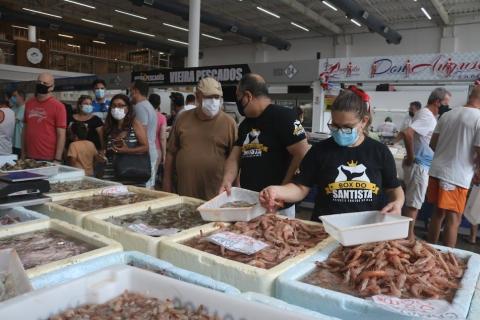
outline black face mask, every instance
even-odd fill
[[[41,83],[37,83],[36,86],[36,93],[39,94],[48,94],[50,86],[45,85]]]
[[[410,111],[408,112],[410,113],[408,113],[411,118],[415,117],[414,116],[414,112]]]
[[[451,110],[449,106],[450,105],[440,105],[439,110],[439,115],[443,115],[442,114],[447,112]]]
[[[245,107],[242,103],[243,95],[241,99],[240,97],[240,99],[236,100],[237,109],[240,115],[245,116],[245,112],[244,111]]]

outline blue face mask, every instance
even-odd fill
[[[93,106],[91,105],[82,105],[81,110],[82,108],[82,112],[88,114],[92,113],[93,109]]]
[[[11,107],[17,106],[17,100],[16,96],[11,96],[9,100],[9,103]]]
[[[99,99],[104,98],[105,94],[105,89],[96,89],[95,91],[95,95],[97,99]]]
[[[344,133],[340,130],[339,130],[332,132],[332,136],[335,142],[339,145],[344,147],[353,145],[358,139],[358,137],[359,137],[357,128],[353,128],[351,133]]]

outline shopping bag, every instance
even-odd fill
[[[470,192],[465,209],[464,214],[465,218],[473,225],[475,225],[480,224],[480,187],[479,185],[475,185],[471,188]]]

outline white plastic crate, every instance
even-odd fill
[[[136,268],[125,266],[114,266],[58,286],[50,288],[41,289],[7,301],[0,305],[0,312],[3,319],[14,319],[31,320],[44,319],[68,309],[90,303],[104,303],[120,295],[126,290],[165,300],[169,299],[178,301],[179,305],[197,308],[202,304],[211,315],[215,314],[221,319],[238,320],[242,319],[246,320],[255,319],[270,320],[287,319],[292,320],[311,319],[309,316],[285,310],[277,310],[270,306],[248,301],[240,296],[228,295]]]
[[[259,193],[249,190],[233,187],[230,196],[225,192],[224,192],[202,205],[198,209],[205,221],[221,221],[226,222],[245,221],[249,221],[265,213],[266,209],[261,206],[259,202]],[[238,208],[221,208],[221,206],[229,202],[233,202],[234,201],[245,201],[254,204],[252,207]]]
[[[315,261],[324,261],[338,247],[338,243],[333,243],[316,255],[311,257],[307,260],[291,269],[282,275],[277,279],[275,297],[292,304],[299,306],[328,315],[336,316],[345,320],[371,319],[380,320],[390,320],[397,319],[401,320],[414,319],[418,319],[392,312],[381,308],[372,301],[302,282],[304,278],[316,269]],[[457,290],[452,305],[455,309],[457,313],[457,318],[450,319],[461,319],[467,316],[472,298],[480,271],[480,256],[471,252],[439,246],[433,246],[442,251],[449,251],[462,258],[469,258],[466,271],[461,281],[461,288]]]
[[[83,191],[98,190],[109,186],[122,185],[117,182],[108,181],[86,176],[81,176],[70,178],[62,178],[58,179],[56,176],[49,179],[50,185],[61,182],[69,182],[84,181],[88,181],[100,184],[102,185],[96,188],[79,190],[64,192],[51,192],[44,194],[52,198],[52,201],[56,201],[58,199],[65,199],[66,196],[75,196],[79,191]]]
[[[52,179],[54,180],[65,179],[77,178],[85,176],[85,173],[83,169],[73,167],[65,165],[59,165],[59,168],[57,173],[49,178],[49,180]]]
[[[51,177],[57,175],[60,169],[60,166],[56,164],[51,163],[50,166],[37,168],[20,170],[11,170],[7,171],[3,170],[0,170],[0,174],[4,174],[20,172],[29,172],[38,174],[43,175],[47,177]]]
[[[408,231],[411,218],[401,216],[381,214],[379,211],[366,211],[364,212],[358,212],[320,216],[326,231],[344,246],[350,246],[365,243],[383,241],[406,238],[408,235]]]
[[[39,222],[50,219],[49,217],[40,213],[27,209],[23,207],[13,207],[15,208],[0,210],[0,217],[7,215],[11,217],[20,219],[20,222],[12,224],[6,225],[0,225],[0,230],[9,228],[7,229],[22,227],[26,225]]]

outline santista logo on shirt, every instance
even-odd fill
[[[247,134],[242,147],[242,157],[245,158],[261,157],[263,153],[269,152],[268,151],[268,147],[260,143],[259,138],[261,131],[256,129],[252,129],[249,134]]]
[[[293,131],[293,135],[298,136],[305,134],[305,130],[302,125],[300,121],[299,120],[295,120],[293,125],[294,129]]]
[[[329,184],[327,188],[325,189],[327,194],[332,194],[333,198],[333,201],[339,202],[350,203],[371,202],[373,199],[373,195],[378,195],[379,187],[374,183],[372,183],[366,173],[366,168],[364,164],[359,164],[355,161],[350,161],[345,165],[341,165],[337,168],[338,174],[335,182]]]

